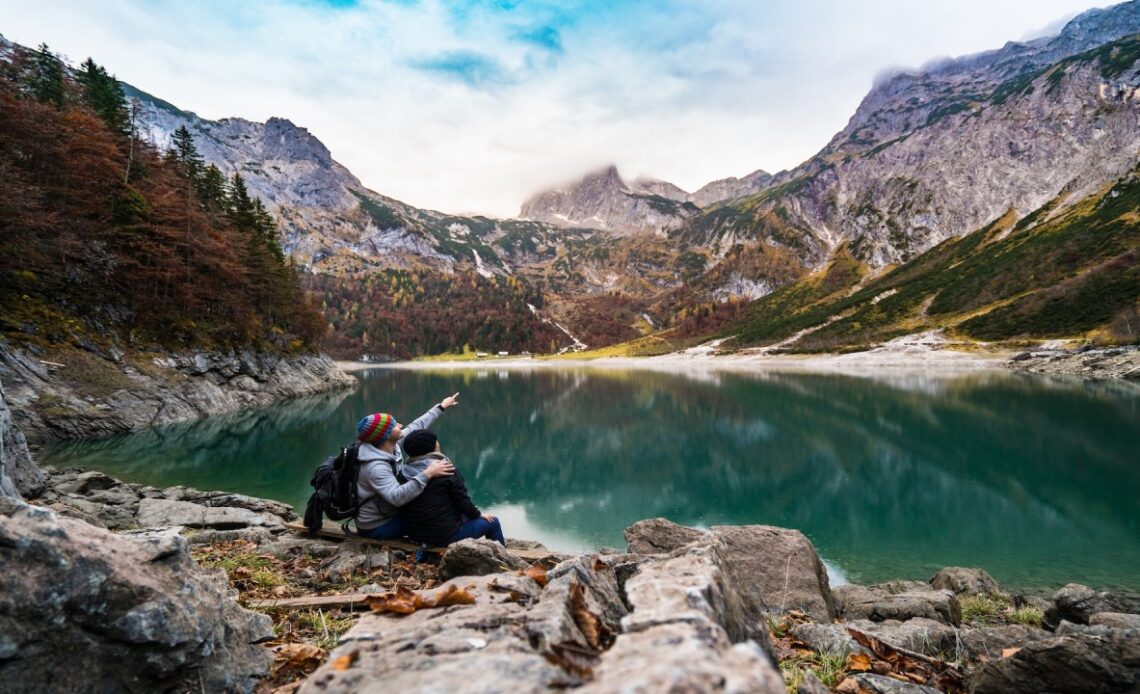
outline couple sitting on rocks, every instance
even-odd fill
[[[370,539],[392,539],[406,536],[423,546],[444,546],[469,538],[488,538],[506,546],[499,519],[481,512],[471,501],[463,479],[452,463],[440,450],[438,439],[430,428],[444,411],[458,404],[459,393],[445,398],[405,428],[388,413],[373,413],[361,419],[357,428],[360,468],[357,489],[361,504],[356,520],[357,533]]]

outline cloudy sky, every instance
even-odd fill
[[[1065,19],[1101,3],[1079,0],[582,0],[577,2],[550,0],[241,0],[0,0],[0,35],[26,45],[46,44],[76,64],[89,55],[123,80],[205,118],[236,116],[259,121],[278,115],[309,129],[368,187],[414,205],[449,212],[513,216],[528,195],[614,162],[627,179],[645,175],[668,180],[690,191],[713,179],[790,168],[814,154],[844,125],[877,76],[890,69],[915,68],[938,57],[964,55],[1058,30]]]

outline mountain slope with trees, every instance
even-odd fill
[[[225,182],[216,168],[204,166],[187,131],[180,133],[174,150],[164,156],[136,137],[123,92],[115,78],[89,59],[74,73],[44,45],[33,51],[8,45],[0,56],[0,235],[6,248],[0,259],[0,329],[14,342],[90,342],[117,345],[117,349],[257,346],[278,350],[314,350],[325,324],[300,287],[295,269],[282,253],[273,220],[259,201],[250,197],[239,175]]]

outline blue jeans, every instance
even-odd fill
[[[499,519],[490,522],[482,518],[477,518],[470,520],[465,520],[458,529],[445,544],[449,545],[464,539],[473,538],[486,538],[506,546],[505,540]]]
[[[374,528],[366,530],[357,528],[357,534],[370,539],[395,539],[404,537],[407,533],[407,525],[403,515],[397,515],[384,523]]]

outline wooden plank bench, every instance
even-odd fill
[[[326,522],[317,533],[312,533],[301,523],[285,523],[285,527],[291,530],[313,536],[342,541],[354,541],[384,547],[390,549],[398,549],[412,552],[420,550],[441,554],[447,551],[447,547],[422,547],[416,544],[401,540],[380,540],[367,538],[351,533],[345,533],[340,526],[329,526]],[[531,562],[551,556],[552,551],[507,549],[508,553],[521,559]]]

